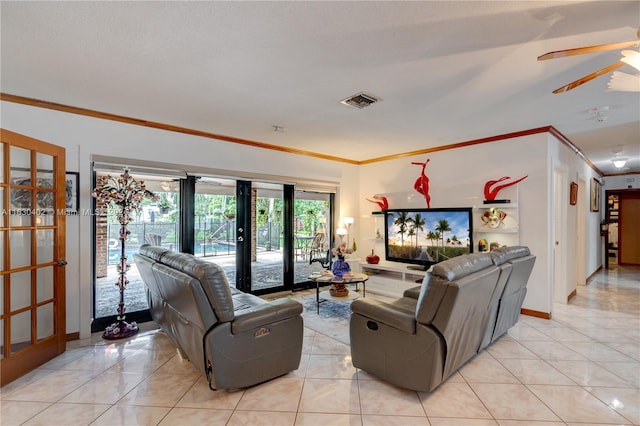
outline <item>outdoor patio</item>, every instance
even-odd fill
[[[258,261],[252,263],[253,289],[265,289],[282,285],[283,268],[282,263],[282,253],[278,251],[265,252],[258,254]],[[96,279],[95,318],[115,315],[119,299],[119,290],[116,284],[117,280],[116,264],[109,265],[107,277]],[[148,309],[143,283],[134,262],[130,260],[131,267],[127,275],[129,282],[125,291],[125,305],[128,313]],[[213,256],[201,257],[204,261],[216,263],[223,268],[231,286],[235,286],[235,255],[226,255],[224,256]],[[295,263],[294,272],[295,276],[294,283],[307,282],[307,278],[312,272],[322,269],[318,263],[310,265],[307,259],[298,258]]]

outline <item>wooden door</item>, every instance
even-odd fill
[[[65,151],[63,147],[56,146],[1,129],[0,152],[0,253],[1,272],[0,277],[0,385],[4,385],[65,351],[66,341],[65,310],[65,196],[66,192],[65,175]]]
[[[623,264],[640,265],[640,226],[638,226],[638,217],[640,217],[640,193],[623,193],[620,198],[619,215],[619,263]]]

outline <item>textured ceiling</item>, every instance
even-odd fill
[[[15,2],[1,1],[1,92],[10,94],[351,159],[358,161],[551,125],[570,139],[603,173],[618,173],[610,161],[616,148],[631,159],[623,172],[640,172],[640,93],[607,92],[608,76],[600,77],[567,93],[553,95],[552,90],[619,60],[619,50],[538,62],[536,57],[548,51],[635,39],[640,22],[640,2],[515,2]],[[371,92],[383,101],[361,110],[341,105],[340,100],[361,91]],[[591,108],[608,106],[605,121],[598,121]],[[274,132],[273,125],[284,127],[284,132]],[[626,64],[620,71],[633,72]]]

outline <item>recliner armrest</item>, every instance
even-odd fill
[[[358,314],[397,329],[414,335],[416,331],[416,325],[415,312],[410,312],[398,306],[380,301],[369,299],[359,299],[352,302],[351,309],[354,314]]]
[[[271,302],[257,305],[241,310],[237,312],[231,326],[232,333],[237,334],[253,329],[271,324],[279,321],[298,316],[302,313],[303,307],[301,303],[290,299],[278,299]]]

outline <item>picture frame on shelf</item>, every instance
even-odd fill
[[[600,187],[601,187],[600,183],[596,178],[592,178],[591,182],[590,193],[590,212],[598,212],[600,203]]]
[[[570,200],[569,198],[570,205],[576,205],[577,203],[578,189],[578,184],[575,182],[571,182],[570,187]]]
[[[67,214],[77,214],[79,209],[79,193],[78,189],[79,181],[79,172],[66,172],[65,177],[65,206]]]

